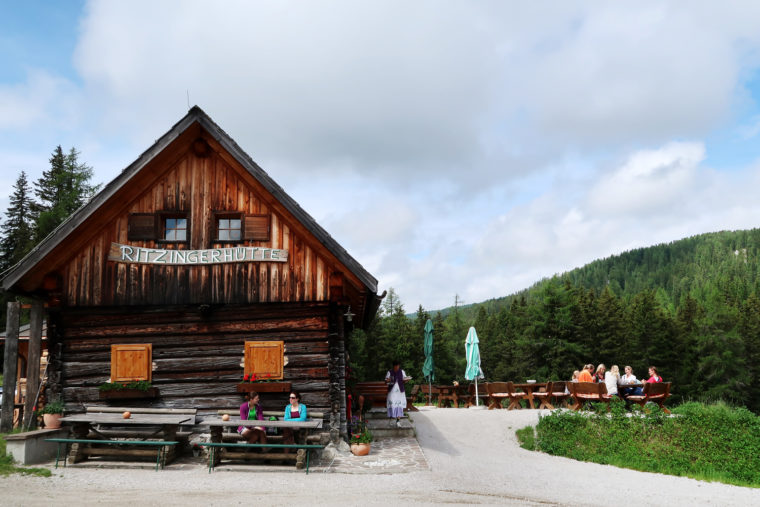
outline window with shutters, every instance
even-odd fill
[[[141,381],[139,380],[152,381],[152,344],[122,344],[111,346],[111,381],[116,382]]]
[[[246,215],[244,221],[244,239],[251,241],[270,241],[270,226],[271,218],[269,214],[265,214],[263,215]]]
[[[245,341],[244,366],[244,375],[248,375],[255,374],[257,379],[282,379],[284,367],[284,341]]]
[[[152,213],[131,213],[128,217],[128,227],[127,238],[132,241],[147,240],[156,240],[156,215]]]

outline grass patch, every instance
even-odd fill
[[[29,475],[35,475],[43,477],[49,477],[53,474],[49,469],[45,468],[24,467],[15,465],[11,456],[6,454],[6,442],[5,438],[6,434],[0,434],[0,476],[6,476],[17,473]]]
[[[626,413],[623,402],[612,403],[610,412],[599,406],[593,414],[579,412],[557,411],[540,419],[535,429],[535,441],[531,442],[532,427],[518,430],[517,437],[523,448],[538,450],[554,455],[637,470],[681,476],[742,486],[760,487],[760,418],[745,408],[733,408],[721,403],[709,405],[693,402],[684,404],[673,410],[675,417],[669,417],[656,407],[645,413],[637,408],[632,414]]]
[[[532,451],[536,450],[536,446],[535,431],[534,427],[529,426],[524,428],[523,428],[516,431],[516,435],[521,448]]]

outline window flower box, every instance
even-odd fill
[[[123,389],[103,390],[99,391],[99,399],[152,399],[158,397],[159,391],[157,387],[152,387],[146,390],[134,389]]]
[[[237,385],[237,392],[242,393],[254,392],[261,393],[289,393],[291,390],[291,382],[270,382],[264,381],[262,382],[244,382]]]

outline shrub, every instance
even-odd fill
[[[760,418],[744,408],[733,408],[721,403],[708,406],[698,403],[687,403],[673,410],[674,416],[668,416],[655,405],[643,412],[638,406],[629,416],[621,403],[612,402],[609,414],[606,410],[589,413],[557,411],[540,419],[536,429],[535,448],[546,453],[587,461],[641,470],[722,482],[739,485],[760,486]]]

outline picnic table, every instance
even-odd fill
[[[453,408],[458,408],[458,399],[459,395],[458,390],[458,386],[450,385],[438,385],[434,387],[437,388],[438,394],[438,401],[437,406],[442,407],[446,406],[450,401]]]
[[[155,441],[165,441],[168,447],[162,451],[161,466],[172,461],[176,454],[176,437],[179,426],[184,423],[189,424],[194,424],[194,416],[187,414],[132,414],[130,418],[126,419],[120,414],[112,413],[87,413],[61,417],[61,422],[72,427],[72,440],[69,459],[73,464],[85,460],[88,456],[119,455],[143,456],[154,451],[137,449],[114,449],[108,448],[126,445],[139,446],[141,442],[135,439],[124,440],[119,437],[119,428],[158,428],[153,432],[147,437],[153,439],[153,443],[146,443],[145,446],[156,446]],[[108,428],[107,434],[101,431],[103,427]],[[91,434],[95,434],[98,438],[91,438]]]
[[[230,419],[226,421],[219,417],[213,417],[204,419],[202,424],[208,425],[210,429],[210,442],[213,444],[223,444],[223,430],[225,427],[254,426],[269,428],[289,428],[294,430],[294,437],[298,440],[296,444],[302,446],[306,446],[306,432],[296,431],[303,429],[310,430],[322,428],[323,420],[319,419],[302,421],[282,420],[262,420]],[[306,447],[298,449],[296,456],[296,468],[303,468],[308,450]],[[212,469],[222,457],[222,452],[210,454],[210,469]],[[283,447],[281,446],[267,445],[263,447]],[[260,455],[264,459],[266,456]],[[231,447],[235,445],[230,444]]]
[[[538,382],[534,383],[515,383],[513,387],[520,389],[525,392],[526,395],[525,398],[528,402],[531,409],[535,409],[534,398],[533,394],[541,388],[546,389],[548,383],[544,382]]]

